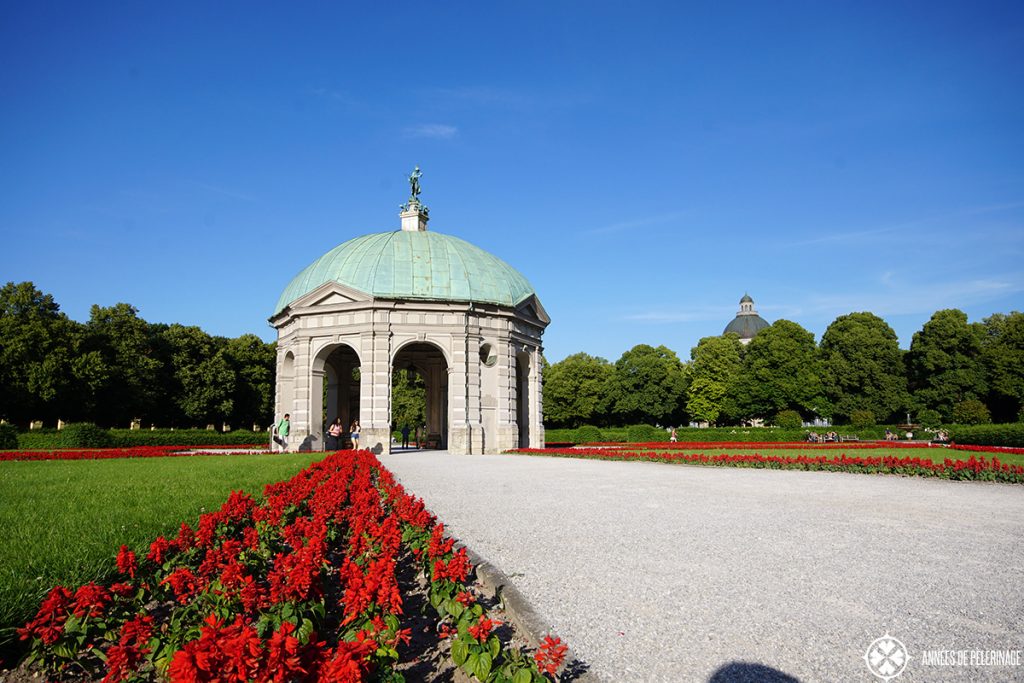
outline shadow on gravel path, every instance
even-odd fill
[[[774,668],[762,664],[743,662],[731,662],[719,668],[709,679],[707,683],[800,683],[798,679]]]

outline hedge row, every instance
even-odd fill
[[[1008,423],[1004,424],[974,425],[955,425],[948,428],[952,440],[959,444],[998,446],[1020,448],[1024,447],[1024,423]]]
[[[789,429],[729,427],[715,428],[677,428],[678,441],[699,442],[784,442],[805,441],[809,430],[822,434],[833,430],[842,435],[857,435],[861,440],[883,439],[887,426],[875,426],[856,428],[848,426]],[[668,430],[647,425],[638,425],[622,428],[599,428],[586,425],[576,429],[549,429],[545,431],[546,442],[586,443],[603,442],[625,442],[629,443],[644,442],[669,441]],[[914,437],[928,438],[929,434],[921,432]]]
[[[239,430],[228,432],[220,432],[204,430],[172,430],[168,429],[154,430],[102,429],[90,424],[69,424],[60,431],[54,429],[36,430],[17,434],[18,444],[4,447],[28,450],[50,450],[62,448],[109,447],[128,448],[126,447],[175,445],[188,446],[243,445],[266,445],[269,440],[268,433]]]

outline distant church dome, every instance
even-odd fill
[[[754,307],[753,299],[746,292],[740,301],[740,309],[737,315],[726,327],[722,334],[733,333],[739,336],[741,343],[748,344],[760,330],[770,326],[768,322],[758,315]]]

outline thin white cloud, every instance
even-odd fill
[[[445,139],[450,139],[456,136],[458,132],[457,127],[445,124],[426,123],[406,127],[404,130],[405,135],[412,138]]]
[[[214,193],[231,198],[249,202],[256,202],[255,198],[245,193],[215,185],[196,181],[190,181],[196,186]]]
[[[623,221],[599,227],[582,230],[582,234],[598,235],[615,233],[669,223],[679,220],[687,215],[688,211],[675,211],[667,213],[649,216]]]
[[[915,282],[901,281],[892,273],[883,273],[880,279],[884,286],[872,291],[813,294],[782,304],[756,306],[758,312],[770,322],[781,318],[796,320],[802,318],[833,318],[853,312],[867,311],[883,317],[897,315],[929,315],[941,309],[970,307],[1024,292],[1024,275],[1013,273],[993,275],[989,277],[940,282]],[[620,320],[654,324],[665,324],[716,321],[729,321],[736,312],[736,306],[687,307],[651,309],[623,316]]]
[[[873,242],[877,236],[903,232],[907,238],[916,240],[917,236],[913,229],[946,220],[965,218],[1015,209],[1024,207],[1024,201],[1010,202],[972,207],[877,228],[825,234],[794,242],[790,246],[805,246],[840,243],[851,244]]]
[[[696,322],[719,320],[735,315],[736,306],[730,307],[724,306],[720,307],[690,307],[674,309],[656,309],[623,316],[620,320],[660,323]]]
[[[855,311],[869,311],[880,316],[914,314],[930,314],[940,309],[969,307],[1024,292],[1024,279],[1018,274],[1004,274],[988,277],[942,282],[899,282],[891,278],[885,288],[877,291],[858,293],[840,293],[809,297],[801,307],[805,314],[840,315]]]

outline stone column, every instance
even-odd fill
[[[286,407],[283,412],[291,412],[291,423],[288,441],[290,451],[305,450],[311,450],[310,438],[311,434],[311,384],[312,380],[310,346],[312,340],[302,340],[302,342],[291,346],[294,353],[293,378],[293,404],[290,410]]]
[[[542,411],[542,382],[541,353],[539,347],[533,347],[530,352],[529,395],[529,418],[530,422],[529,437],[529,448],[543,448],[544,444],[543,418]]]
[[[499,339],[497,368],[498,374],[497,431],[496,439],[489,451],[494,452],[500,452],[516,448],[518,444],[518,428],[516,411],[518,390],[516,383],[516,367],[515,348],[508,336]]]
[[[309,432],[304,442],[303,450],[323,450],[325,443],[323,436],[324,432],[323,415],[323,385],[326,373],[324,370],[315,370],[311,369],[309,375]]]
[[[358,417],[361,426],[360,447],[370,449],[379,455],[390,447],[391,366],[392,360],[390,345],[391,339],[390,332],[386,330],[386,317],[384,317],[385,331],[373,331],[362,333],[361,340],[362,356],[360,391],[360,413]],[[386,312],[374,312],[374,326],[376,327],[378,314],[386,316]]]

